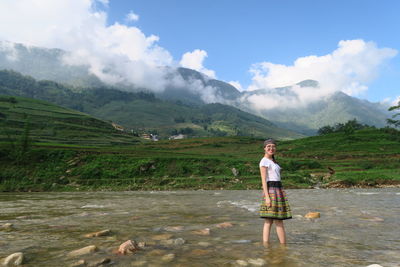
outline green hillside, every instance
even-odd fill
[[[129,131],[140,133],[150,132],[159,134],[161,138],[167,138],[171,135],[180,133],[195,137],[236,135],[247,136],[270,136],[278,138],[289,139],[299,138],[304,136],[291,131],[279,128],[267,120],[230,106],[219,104],[197,105],[190,105],[179,102],[173,102],[156,98],[152,93],[142,92],[127,92],[105,87],[95,88],[73,88],[50,81],[39,81],[12,71],[0,71],[0,94],[29,97],[43,100],[90,114],[98,118],[115,122],[125,127]]]
[[[17,142],[23,138],[28,139],[32,142],[47,143],[76,144],[93,146],[94,145],[131,144],[139,142],[139,138],[134,137],[116,130],[110,123],[92,117],[86,114],[76,111],[58,106],[44,101],[21,97],[13,97],[0,94],[0,142]]]
[[[0,151],[0,191],[53,190],[154,190],[179,189],[260,189],[261,185],[258,164],[263,155],[262,140],[248,137],[214,137],[181,140],[150,142],[138,145],[89,148],[80,147],[70,148],[51,146],[31,147],[29,159],[15,160]],[[282,168],[282,179],[286,188],[341,187],[358,186],[362,187],[375,186],[400,186],[400,132],[394,129],[386,129],[365,129],[356,131],[352,134],[338,133],[279,142],[278,147],[277,159]]]

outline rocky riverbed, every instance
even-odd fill
[[[258,218],[257,211],[261,191],[186,191],[47,193],[0,193],[0,258],[10,264],[17,261],[24,266],[368,266],[376,263],[382,266],[400,266],[400,233],[397,229],[400,218],[400,188],[380,189],[339,189],[287,190],[294,218],[285,222],[288,238],[288,246],[280,246],[273,230],[272,243],[267,247],[261,243],[262,220]]]

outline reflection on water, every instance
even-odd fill
[[[89,265],[108,258],[114,266],[299,266],[367,266],[374,263],[384,266],[400,266],[400,188],[380,189],[287,190],[295,219],[284,221],[288,238],[287,246],[279,245],[274,229],[270,246],[264,247],[261,242],[262,220],[257,217],[260,191],[184,191],[162,192],[109,192],[0,194],[0,226],[10,222],[14,225],[11,229],[0,229],[0,257],[5,257],[15,252],[23,251],[28,266],[67,266],[84,258]],[[144,248],[131,255],[118,255],[114,253],[120,244],[129,239],[146,243]],[[97,245],[98,252],[74,258],[66,257],[69,252],[89,245]],[[112,234],[88,239],[85,234],[110,228]],[[321,219],[310,220],[303,217],[308,211],[317,211],[321,213]],[[224,222],[232,223],[222,226],[218,224]]]

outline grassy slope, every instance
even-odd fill
[[[44,101],[21,97],[12,97],[0,95],[0,124],[1,128],[0,135],[0,141],[7,141],[20,139],[26,127],[29,127],[30,133],[30,139],[35,142],[92,145],[130,144],[139,142],[138,138],[116,131],[110,123],[94,118],[86,114],[80,112],[54,105]]]
[[[263,140],[245,137],[216,137],[168,141],[120,147],[84,148],[55,148],[43,147],[35,148],[30,151],[29,161],[18,162],[0,154],[0,191],[29,190],[91,190],[110,189],[119,190],[195,188],[214,189],[218,188],[233,189],[259,189],[260,185],[258,163],[263,154],[261,145]],[[400,184],[400,156],[400,139],[398,131],[382,129],[367,129],[358,131],[351,135],[340,133],[281,142],[277,158],[283,169],[282,175],[285,186],[292,188],[307,188],[315,186],[372,186],[394,184]],[[233,167],[240,173],[235,177],[232,172]],[[328,167],[335,173],[330,175]]]

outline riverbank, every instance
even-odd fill
[[[91,146],[37,143],[33,143],[24,149],[19,148],[12,150],[7,143],[0,144],[0,192],[23,191],[56,191],[137,190],[216,189],[260,189],[260,180],[258,162],[263,155],[262,140],[248,137],[219,137],[150,142],[135,145],[113,146]],[[399,131],[383,129],[368,129],[357,131],[351,135],[339,133],[280,142],[276,159],[282,168],[283,183],[286,188],[333,188],[398,186],[400,182],[400,150]]]

